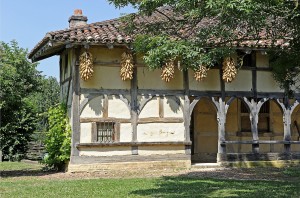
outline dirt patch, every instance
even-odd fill
[[[10,171],[2,171],[0,174],[2,178],[19,179],[32,178],[56,180],[70,180],[83,179],[106,178],[147,178],[151,177],[174,176],[183,176],[188,177],[209,178],[224,179],[245,180],[273,180],[282,181],[298,179],[283,174],[284,169],[280,168],[273,168],[269,167],[267,168],[208,168],[202,169],[180,170],[167,169],[161,170],[135,170],[127,171],[129,170],[91,172],[91,173],[86,172],[76,173],[53,172],[38,170],[32,170]]]

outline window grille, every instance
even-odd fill
[[[110,143],[115,141],[115,123],[113,122],[106,121],[102,122],[98,122],[97,125],[97,142]]]

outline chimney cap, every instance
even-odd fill
[[[68,21],[69,23],[69,28],[73,28],[86,25],[88,20],[87,17],[82,15],[82,10],[80,9],[75,9],[74,12],[74,14],[70,17]]]
[[[81,9],[75,9],[74,11],[74,15],[82,15],[83,14]]]

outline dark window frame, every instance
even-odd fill
[[[119,142],[120,140],[120,124],[119,122],[111,121],[103,121],[99,122],[93,122],[92,125],[92,129],[91,142],[96,143],[112,143]]]

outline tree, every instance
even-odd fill
[[[35,108],[34,110],[37,114],[36,131],[43,132],[47,132],[49,128],[48,129],[49,124],[48,123],[48,112],[49,108],[59,103],[59,99],[60,89],[59,84],[56,79],[57,78],[51,77],[42,77],[40,80],[39,85],[39,89],[35,92],[29,95],[28,97],[32,103],[34,103]]]
[[[33,103],[29,100],[28,96],[34,92],[38,91],[40,79],[41,78],[40,74],[36,69],[37,64],[33,64],[27,60],[27,52],[25,49],[18,47],[17,41],[13,41],[9,44],[0,41],[0,113],[1,111],[0,120],[0,150],[2,150],[4,159],[13,160],[20,160],[25,157],[28,143],[31,134],[35,128],[35,124],[36,116],[33,110],[35,108]]]
[[[264,40],[270,43],[268,47],[272,60],[271,65],[274,69],[274,77],[285,90],[286,95],[291,95],[291,86],[295,84],[296,79],[300,65],[300,57],[296,55],[300,53],[300,22],[298,0],[185,0],[143,0],[139,1],[133,0],[110,0],[108,1],[118,7],[126,6],[131,4],[139,11],[138,14],[132,14],[125,18],[126,23],[125,30],[129,33],[135,34],[134,50],[138,53],[142,53],[146,64],[153,69],[162,67],[169,62],[179,61],[182,68],[185,69],[189,68],[197,71],[202,68],[207,69],[216,64],[221,64],[224,58],[229,56],[236,51],[237,47],[247,41],[254,41],[258,42]],[[277,42],[284,43],[279,47],[286,46],[283,44],[288,41],[289,45],[283,48],[278,48]],[[153,17],[154,13],[159,14],[159,17]]]

